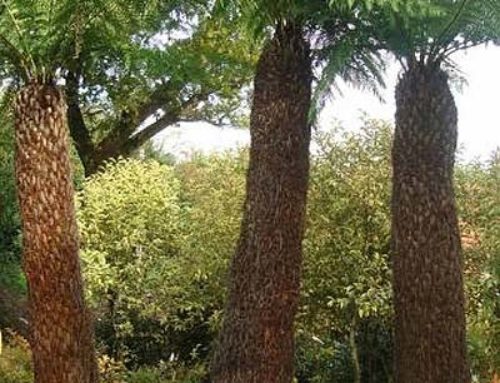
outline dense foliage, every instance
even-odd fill
[[[8,124],[3,124],[0,128],[0,183],[2,186],[2,191],[0,195],[0,250],[3,260],[14,261],[18,259],[19,253],[19,248],[18,233],[20,224],[18,214],[15,191],[15,186],[13,170],[14,166],[13,139],[13,128]],[[0,284],[4,284],[8,282],[2,279],[8,275],[5,273],[0,273]]]
[[[0,328],[17,323],[17,319],[21,314],[20,308],[17,304],[25,292],[25,284],[24,277],[21,272],[20,261],[20,250],[21,244],[20,225],[20,221],[16,197],[14,177],[13,130],[11,124],[1,124],[0,130],[0,249]]]
[[[206,375],[206,365],[220,320],[225,296],[226,268],[238,237],[247,160],[246,150],[218,155],[196,156],[187,162],[171,165],[146,159],[121,160],[109,163],[103,171],[84,182],[78,201],[88,300],[97,315],[97,335],[101,354],[100,363],[105,381],[148,382],[200,382]],[[317,135],[309,198],[302,299],[297,325],[297,378],[299,382],[388,382],[391,376],[391,283],[389,249],[390,127],[380,122],[368,121],[359,133],[351,133],[337,129]],[[500,239],[498,187],[500,163],[498,154],[488,162],[459,165],[456,178],[466,264],[469,342],[473,373],[477,382],[488,382],[498,366],[498,294]],[[6,349],[11,358],[25,358],[18,347]]]
[[[389,195],[389,171],[390,131],[387,125],[368,121],[365,128],[357,135],[339,130],[318,136],[318,153],[314,160],[309,199],[309,223],[305,243],[305,257],[302,307],[299,323],[299,341],[306,343],[302,352],[309,352],[309,358],[314,356],[315,364],[305,366],[308,376],[314,376],[316,381],[342,382],[365,376],[364,381],[386,381],[390,375],[390,275],[388,261],[390,220],[388,207]],[[373,340],[363,339],[367,334]]]
[[[491,375],[500,368],[500,308],[500,196],[498,192],[500,188],[500,152],[497,150],[486,164],[482,163],[471,163],[458,168],[457,177],[457,190],[461,220],[462,242],[465,254],[465,279],[468,298],[467,316],[468,322],[469,349],[473,371],[480,371],[485,375]]]

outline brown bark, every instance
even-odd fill
[[[457,110],[449,88],[447,75],[434,64],[415,64],[401,78],[396,91],[396,128],[392,154],[393,171],[392,221],[395,324],[395,381],[401,383],[461,383],[470,382],[466,353],[464,299],[460,237],[456,212],[453,182],[453,174],[457,135]]]
[[[223,324],[212,367],[212,382],[217,383],[291,383],[293,376],[294,342],[293,322],[298,304],[302,255],[301,243],[303,235],[306,195],[308,185],[310,129],[308,121],[311,93],[311,68],[308,45],[303,38],[301,28],[293,25],[278,26],[274,37],[265,47],[259,60],[254,81],[254,93],[250,127],[251,137],[250,160],[247,178],[247,192],[239,242],[231,265],[229,293]]]
[[[70,166],[68,133],[66,121],[66,106],[62,92],[53,85],[33,81],[21,90],[16,100],[16,173],[23,231],[23,263],[28,285],[28,300],[30,316],[30,340],[33,356],[36,383],[89,383],[97,380],[95,365],[91,317],[85,308],[79,258],[79,249],[74,207],[74,195]]]

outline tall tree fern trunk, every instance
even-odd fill
[[[298,303],[302,257],[301,243],[303,235],[309,168],[310,125],[308,121],[311,93],[311,67],[308,44],[304,41],[302,29],[296,25],[278,26],[274,37],[265,47],[258,62],[254,83],[254,93],[250,127],[251,135],[250,161],[247,177],[247,192],[239,242],[231,265],[229,294],[223,325],[212,368],[213,383],[290,383],[293,377],[294,339],[293,323]]]
[[[66,122],[66,105],[61,91],[53,85],[33,81],[21,90],[16,100],[15,134],[16,138],[16,174],[23,229],[23,262],[29,290],[30,334],[36,383],[89,383],[97,381],[91,320],[85,308],[79,258],[78,236],[74,207],[74,196],[70,165],[68,132]]]
[[[470,381],[466,355],[464,300],[461,248],[453,185],[454,161],[457,137],[457,112],[446,74],[436,66],[415,64],[401,79],[396,89],[396,128],[392,155],[393,169],[392,223],[395,321],[395,381],[399,383],[464,383]]]

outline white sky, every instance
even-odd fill
[[[464,146],[463,158],[468,160],[478,157],[484,161],[496,147],[500,147],[500,47],[476,47],[464,53],[457,54],[454,58],[463,72],[468,83],[461,92],[454,91],[459,115],[459,144]],[[338,95],[327,104],[321,116],[319,129],[328,129],[336,119],[349,129],[358,129],[361,124],[361,117],[365,112],[369,117],[393,121],[395,111],[394,98],[394,89],[399,71],[398,65],[394,64],[388,69],[387,80],[387,89],[382,93],[386,102],[382,103],[371,93],[354,89],[346,85],[342,86],[342,96]],[[216,127],[203,123],[190,123],[165,129],[156,139],[166,151],[183,157],[194,151],[210,152],[224,150],[247,144],[249,140],[248,130]]]

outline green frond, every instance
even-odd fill
[[[386,60],[382,56],[381,51],[383,47],[375,36],[373,19],[379,18],[378,12],[394,13],[407,3],[399,0],[362,0],[358,1],[330,1],[328,9],[317,10],[312,19],[316,34],[320,36],[318,42],[320,47],[316,51],[315,58],[322,70],[315,87],[313,98],[313,107],[310,118],[314,121],[327,98],[331,96],[333,91],[338,90],[337,81],[342,80],[355,87],[369,90],[380,98],[380,88],[385,87],[384,73]],[[413,13],[413,9],[406,12]]]
[[[459,37],[463,39],[463,42],[480,42],[492,39],[498,39],[500,36],[500,1],[496,0],[462,0],[460,6],[454,5],[449,13],[455,12],[455,16],[451,21],[450,27],[445,32],[442,39],[438,42],[444,46],[448,46]]]
[[[116,47],[130,45],[134,34],[141,31],[154,30],[164,16],[163,10],[167,11],[176,1],[166,2],[137,0],[0,0],[0,44],[3,50],[9,52],[7,58],[13,66],[30,77],[52,77],[58,69],[73,66],[73,62],[78,61],[82,52],[93,52],[107,49],[111,51]],[[17,47],[15,52],[11,47]],[[155,23],[155,28],[150,27]]]
[[[407,5],[412,4],[412,6],[395,10],[381,7],[375,9],[372,20],[374,36],[389,51],[393,53],[395,57],[407,65],[411,65],[412,62],[428,62],[443,63],[450,55],[459,50],[490,41],[498,41],[500,37],[500,0],[433,0],[426,3],[408,1]]]
[[[316,84],[313,95],[313,107],[310,115],[311,121],[315,121],[326,100],[334,94],[334,91],[339,91],[338,81],[341,80],[357,88],[368,90],[381,99],[380,89],[385,87],[384,73],[386,68],[386,62],[380,53],[360,50],[346,42],[333,47],[329,47],[328,52],[328,57],[324,59],[325,64],[320,76]]]

